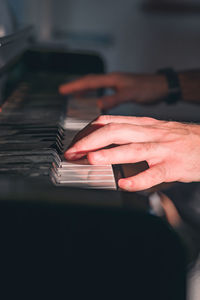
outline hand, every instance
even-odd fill
[[[156,74],[157,75],[137,75],[125,73],[111,73],[106,75],[88,75],[82,78],[70,83],[64,84],[60,86],[59,90],[61,94],[71,94],[91,90],[95,90],[101,88],[111,88],[115,93],[112,95],[102,97],[98,100],[98,104],[101,109],[109,109],[123,102],[128,101],[132,101],[143,104],[148,104],[157,102],[166,96],[168,92],[168,88],[166,80],[164,76]]]
[[[113,164],[134,163],[142,161],[147,161],[149,169],[135,176],[119,180],[118,185],[123,189],[129,191],[137,191],[146,189],[163,182],[172,182],[176,181],[185,182],[200,181],[200,125],[161,121],[151,118],[134,117],[112,116],[100,116],[79,133],[75,140],[74,144],[65,152],[65,158],[69,160],[75,160],[87,155],[88,161],[92,164]],[[108,149],[104,149],[108,146],[113,146]]]

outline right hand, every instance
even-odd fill
[[[145,104],[149,104],[154,103],[160,101],[167,96],[168,90],[167,82],[164,76],[159,74],[140,74],[122,73],[112,73],[104,75],[88,75],[81,78],[72,82],[64,84],[59,87],[60,94],[70,94],[77,93],[104,88],[108,88],[113,89],[114,93],[113,95],[107,95],[102,97],[98,99],[98,106],[102,109],[109,109],[117,105],[127,101],[133,101],[137,103]]]
[[[121,188],[128,191],[137,191],[147,189],[156,185],[164,182],[168,183],[177,181],[182,182],[200,182],[200,125],[190,123],[186,124],[178,122],[170,122],[158,120],[152,118],[117,116],[106,115],[100,116],[83,129],[75,138],[71,145],[64,154],[67,160],[78,160],[86,155],[90,164],[99,165],[135,163],[145,161],[148,163],[149,169],[131,177],[120,179],[118,183]]]

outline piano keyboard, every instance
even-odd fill
[[[86,188],[105,189],[109,189],[116,190],[116,185],[112,167],[111,165],[89,165],[86,161],[84,164],[80,162],[70,163],[72,162],[61,161],[59,165],[57,166],[54,165],[52,169],[52,178],[55,184],[65,186],[73,186]],[[75,134],[82,129],[97,116],[100,114],[95,99],[91,98],[82,99],[80,98],[72,98],[68,100],[67,111],[67,116],[64,120],[62,126],[65,131],[65,137],[66,137],[64,141],[65,149],[69,146]]]
[[[83,99],[70,99],[67,104],[67,110],[65,115],[66,105],[66,101],[57,91],[59,83],[64,76],[54,73],[52,74],[36,74],[32,73],[26,76],[26,80],[20,83],[15,91],[6,101],[3,106],[3,110],[0,114],[0,175],[37,178],[40,180],[49,178],[50,182],[58,186],[68,186],[101,189],[116,189],[115,179],[113,173],[112,166],[98,166],[90,165],[86,162],[80,162],[70,163],[65,161],[63,154],[76,133],[86,125],[100,113],[97,108],[95,100],[91,98]]]

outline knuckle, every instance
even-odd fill
[[[108,132],[111,133],[114,131],[118,130],[119,128],[119,124],[113,123],[112,122],[108,124],[107,127]]]
[[[164,181],[166,178],[166,169],[164,165],[163,164],[158,166],[157,165],[156,172],[156,178],[160,179]]]
[[[102,124],[106,123],[110,123],[112,118],[110,117],[112,116],[106,115],[100,115],[100,117],[99,115],[95,121],[95,123],[104,123]]]
[[[137,152],[140,153],[145,153],[143,154],[147,156],[148,159],[148,155],[152,155],[150,154],[154,153],[154,149],[156,146],[152,143],[132,143],[131,142],[130,147],[133,151],[137,153]]]
[[[154,118],[148,117],[142,117],[142,120],[146,123],[154,123],[158,122],[158,120]]]
[[[178,124],[179,128],[181,123],[174,121],[165,121],[165,125],[169,126],[170,127],[176,127]]]

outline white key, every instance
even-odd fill
[[[58,185],[88,188],[103,189],[109,189],[116,190],[116,185],[112,167],[111,165],[91,165],[86,162],[80,165],[78,161],[73,163],[64,161],[59,164],[59,167],[54,166],[52,170],[52,175],[54,182]],[[67,116],[63,122],[62,126],[66,131],[66,140],[63,142],[66,146],[70,144],[75,134],[77,133],[100,114],[99,110],[94,99],[81,99],[71,98],[68,102]]]

